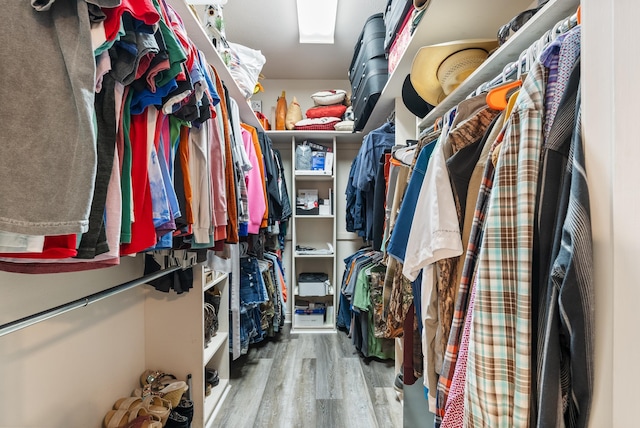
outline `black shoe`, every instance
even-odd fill
[[[178,406],[173,410],[183,416],[187,418],[189,427],[193,419],[194,407],[193,401],[188,399],[182,398]]]
[[[219,383],[219,376],[217,370],[206,369],[205,373],[205,377],[206,383],[208,383],[213,387],[217,386]]]
[[[402,392],[404,383],[403,382],[403,373],[398,373],[394,381],[394,389],[398,392]]]
[[[174,410],[170,414],[166,424],[164,428],[189,428],[189,423],[188,418],[178,413]]]

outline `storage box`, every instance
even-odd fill
[[[329,199],[320,199],[319,202],[319,215],[327,215],[327,216],[332,214],[331,209],[331,200]]]
[[[329,284],[330,286],[328,274],[323,273],[301,273],[298,277],[298,296],[323,296],[328,294]]]
[[[326,152],[322,151],[313,151],[312,154],[312,165],[311,169],[314,171],[324,171],[325,167],[325,160]]]
[[[325,309],[323,306],[322,308],[306,309],[296,309],[294,315],[294,320],[295,326],[300,327],[321,327],[324,325],[325,313]]]
[[[318,193],[317,189],[299,189],[298,194],[296,200],[296,215],[319,215],[318,197]]]

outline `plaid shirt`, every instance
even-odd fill
[[[535,63],[524,82],[513,111],[508,121],[496,168],[479,258],[477,277],[477,294],[474,308],[468,358],[467,383],[465,393],[465,427],[500,427],[528,426],[531,406],[531,304],[533,228],[542,138],[546,69],[539,63]]]
[[[494,167],[492,160],[492,152],[502,141],[504,134],[502,130],[496,140],[491,147],[481,184],[475,210],[473,222],[466,253],[464,265],[448,342],[444,357],[443,367],[439,378],[437,392],[436,424],[438,425],[445,414],[446,405],[456,366],[462,333],[465,322],[465,317],[469,300],[470,287],[475,271],[489,199],[493,185]],[[485,144],[491,144],[488,140]]]

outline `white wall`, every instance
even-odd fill
[[[117,398],[130,394],[144,368],[144,298],[141,286],[10,334],[0,337],[0,427],[59,428],[85,428],[100,427],[104,416]],[[23,275],[0,272],[0,323],[4,324],[39,311],[74,300],[141,276],[142,268],[141,258],[125,257],[120,266],[80,273],[36,275]]]
[[[611,0],[583,0],[582,5],[583,11],[582,88],[584,99],[583,123],[594,242],[596,323],[595,378],[593,407],[590,427],[629,427],[638,425],[637,409],[638,385],[640,381],[640,343],[637,328],[640,322],[638,275],[636,268],[640,257],[638,214],[640,210],[640,194],[638,190],[638,161],[640,150],[635,123],[640,84],[637,79],[638,49],[636,43],[637,16],[640,6],[637,2],[622,2]]]

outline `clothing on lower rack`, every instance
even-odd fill
[[[268,337],[272,337],[279,332],[284,324],[285,314],[284,298],[282,292],[284,283],[277,257],[272,253],[264,252],[264,259],[259,259],[253,256],[240,257],[240,332],[239,343],[232,338],[229,345],[233,351],[239,346],[240,354],[247,354],[250,344],[260,342]]]

